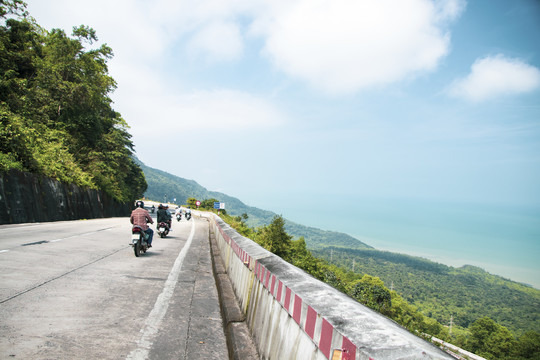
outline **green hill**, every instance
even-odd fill
[[[388,288],[392,288],[400,294],[410,303],[415,305],[425,315],[436,319],[442,324],[449,324],[451,317],[453,323],[466,328],[477,319],[486,315],[517,334],[530,330],[540,332],[540,290],[491,274],[477,267],[468,265],[456,268],[413,256],[371,249],[344,249],[336,247],[331,247],[323,250],[312,251],[313,255],[350,270],[354,269],[355,273],[380,277]]]
[[[145,193],[145,197],[156,201],[170,201],[176,197],[176,204],[186,204],[188,198],[192,197],[200,200],[211,199],[213,198],[225,203],[227,213],[234,216],[238,216],[247,213],[249,217],[248,222],[248,226],[255,227],[268,225],[277,214],[270,211],[264,210],[254,207],[248,206],[238,199],[222,193],[208,190],[193,180],[188,180],[148,166],[136,159],[137,164],[141,167],[145,175],[148,187]],[[323,248],[330,245],[340,247],[358,249],[372,248],[372,247],[346,234],[332,231],[327,231],[302,225],[286,220],[286,228],[288,233],[296,237],[304,236],[306,243],[309,248]]]

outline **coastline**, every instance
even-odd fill
[[[379,250],[387,251],[421,257],[450,266],[458,268],[464,265],[471,265],[481,268],[490,273],[540,290],[540,212],[540,208],[529,206],[477,204],[465,204],[429,201],[360,199],[339,205],[338,211],[320,211],[321,208],[335,208],[335,200],[310,205],[315,200],[309,199],[298,205],[289,204],[284,210],[284,216],[294,222],[327,230],[346,233]]]

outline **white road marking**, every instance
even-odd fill
[[[89,232],[85,233],[77,234],[63,238],[56,239],[50,240],[47,242],[52,243],[57,242],[68,239],[77,237],[84,236],[97,233],[103,231],[107,231],[113,229],[113,227],[109,227],[111,228],[107,228],[96,230]]]
[[[9,252],[9,250],[0,250],[0,253]]]
[[[137,343],[138,347],[129,354],[126,359],[140,360],[147,359],[155,337],[156,336],[162,321],[166,313],[172,296],[186,255],[191,245],[195,231],[195,222],[192,222],[191,232],[186,243],[180,252],[165,283],[162,293],[159,295],[153,308],[146,320],[145,325],[141,331],[141,337]]]

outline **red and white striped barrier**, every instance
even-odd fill
[[[263,359],[314,359],[318,360],[331,359],[355,360],[414,359],[453,359],[449,355],[427,342],[415,336],[388,319],[307,274],[237,233],[216,216],[211,221],[214,227],[219,248],[237,297],[246,314],[247,322]]]

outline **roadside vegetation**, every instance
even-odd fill
[[[70,37],[60,28],[48,31],[39,26],[26,10],[26,4],[19,0],[1,0],[0,8],[0,172],[16,170],[40,174],[60,181],[94,189],[100,189],[122,202],[132,201],[142,195],[147,185],[142,171],[132,158],[134,148],[128,132],[129,127],[120,114],[112,109],[109,94],[117,87],[114,79],[108,75],[107,61],[113,57],[112,49],[105,45],[95,48],[89,47],[98,40],[95,30],[87,26],[74,27]]]
[[[231,216],[221,210],[220,217],[242,235],[253,240],[263,247],[322,281],[393,320],[415,334],[429,338],[427,334],[443,340],[490,360],[511,360],[540,359],[540,333],[533,330],[513,332],[485,315],[470,321],[467,327],[456,325],[450,326],[441,324],[437,319],[426,315],[408,301],[404,295],[395,290],[388,288],[381,278],[362,271],[361,262],[357,263],[357,271],[352,271],[349,264],[345,264],[345,254],[353,249],[334,248],[323,251],[326,255],[333,253],[338,260],[336,265],[327,258],[314,256],[307,248],[303,236],[295,239],[285,231],[285,220],[280,216],[275,216],[270,224],[255,228],[245,225],[249,215]],[[214,212],[213,204],[216,199],[209,199],[200,209]],[[440,301],[446,301],[436,295],[432,295]],[[425,266],[432,266],[432,263],[426,262]],[[368,252],[373,250],[367,249],[361,251]]]

